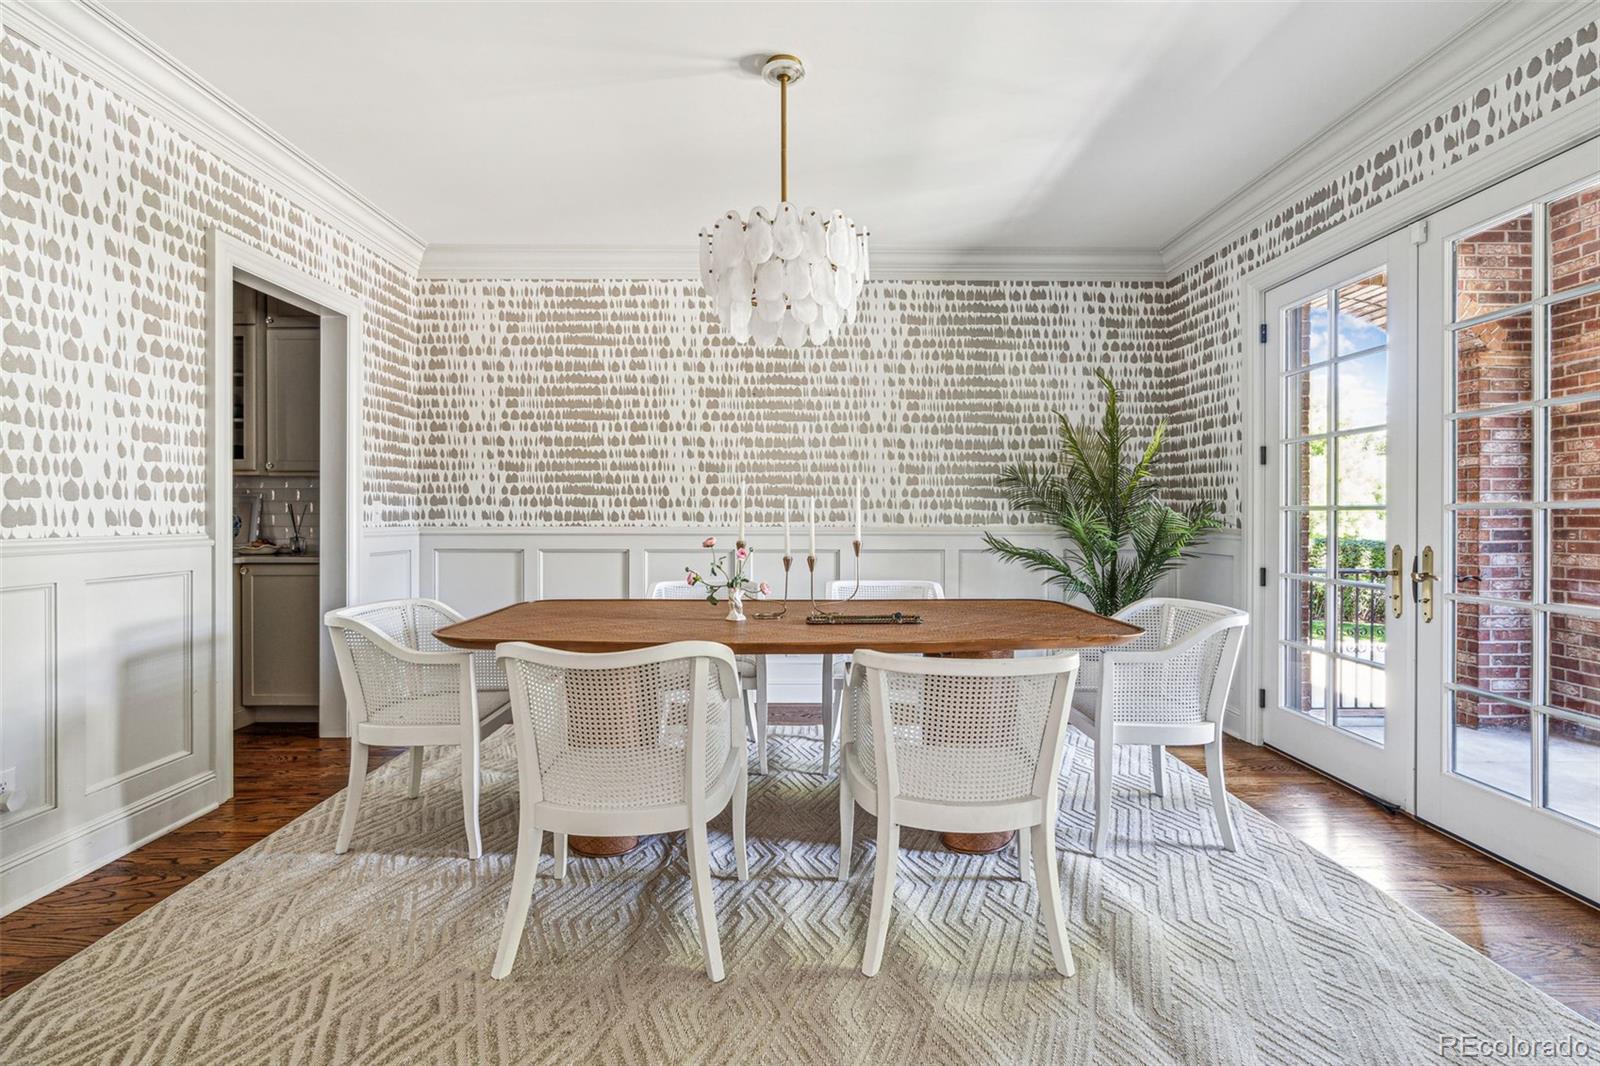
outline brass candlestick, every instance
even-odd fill
[[[782,556],[782,562],[784,573],[783,595],[781,604],[778,610],[773,612],[762,612],[750,611],[750,617],[759,620],[774,620],[784,617],[787,612],[787,602],[789,590],[789,578],[793,557],[787,553]]]

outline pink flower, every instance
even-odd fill
[[[741,547],[736,550],[736,555],[738,559],[743,560],[747,558],[749,553],[747,548]]]
[[[701,579],[699,575],[691,570],[688,570],[686,576],[686,585],[693,586],[699,583]]]
[[[770,594],[771,589],[768,583],[763,581],[759,583],[758,588],[759,594],[764,597]]]
[[[714,548],[716,544],[716,538],[713,536],[708,536],[702,543],[702,548]]]

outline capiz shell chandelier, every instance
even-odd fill
[[[780,90],[780,202],[772,213],[763,207],[752,208],[748,220],[732,209],[701,232],[699,264],[702,283],[715,302],[716,312],[725,330],[740,344],[752,340],[761,347],[826,344],[843,323],[855,321],[856,301],[869,272],[868,235],[841,211],[802,210],[789,202],[787,180],[787,96],[789,88],[804,78],[805,68],[797,57],[781,53],[766,60],[761,76]]]

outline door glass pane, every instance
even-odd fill
[[[1576,404],[1560,404],[1549,407],[1549,494],[1551,499],[1565,502],[1600,501],[1600,400]]]
[[[1383,669],[1339,659],[1337,663],[1337,689],[1339,700],[1334,722],[1341,728],[1381,744],[1385,737],[1386,701],[1386,674]]]
[[[1498,405],[1529,402],[1532,398],[1533,379],[1532,370],[1533,327],[1531,313],[1522,313],[1488,321],[1461,330],[1455,335],[1456,408],[1463,411]]]
[[[1326,433],[1328,427],[1328,371],[1326,367],[1319,367],[1288,378],[1287,412],[1287,436],[1302,437]]]
[[[1600,619],[1557,613],[1548,615],[1547,636],[1548,701],[1551,706],[1600,719]],[[1596,764],[1596,772],[1600,777],[1600,764]]]
[[[1292,369],[1326,361],[1329,356],[1328,331],[1328,300],[1324,294],[1291,309],[1286,313],[1285,340],[1285,368]]]
[[[1340,288],[1337,293],[1338,321],[1336,354],[1340,357],[1385,346],[1387,342],[1387,285],[1385,273],[1380,273]]]
[[[1572,604],[1600,608],[1600,508],[1578,508],[1574,509],[1555,509],[1548,512],[1549,529],[1548,598],[1551,603]],[[1596,647],[1596,661],[1600,663],[1600,647]]]
[[[1529,412],[1513,414],[1459,419],[1456,424],[1456,445],[1454,458],[1456,475],[1456,499],[1460,502],[1524,502],[1533,499],[1533,415]]]
[[[1338,363],[1338,425],[1340,429],[1362,428],[1383,425],[1387,422],[1388,369],[1386,349]]]
[[[1557,293],[1583,285],[1600,281],[1600,183],[1551,203],[1549,210],[1548,233],[1550,292]]]
[[[1528,712],[1475,693],[1459,692],[1453,694],[1453,772],[1526,800],[1530,798],[1531,736]]]
[[[1550,396],[1561,396],[1590,392],[1600,392],[1600,292],[1550,305]],[[1600,255],[1600,233],[1595,236],[1596,255]]]
[[[1496,509],[1492,510],[1466,509],[1455,514],[1455,587],[1460,593],[1504,599],[1529,600],[1533,594],[1533,512],[1529,510]]]
[[[1361,586],[1343,585],[1338,587],[1338,614],[1339,630],[1337,648],[1339,654],[1361,662],[1383,665],[1386,658],[1386,590],[1380,586]],[[1341,706],[1345,705],[1344,696],[1349,695],[1341,689]]]
[[[1285,648],[1284,706],[1319,720],[1326,720],[1326,696],[1328,659],[1324,654],[1303,649]]]
[[[1456,320],[1465,320],[1505,307],[1530,301],[1533,297],[1533,216],[1531,210],[1458,241],[1455,250]]]
[[[1454,649],[1454,678],[1457,683],[1484,691],[1490,698],[1500,696],[1526,703],[1532,699],[1533,639],[1533,614],[1525,608],[1504,605],[1461,602],[1455,606]]]
[[[1382,431],[1341,436],[1337,441],[1337,502],[1342,505],[1363,506],[1383,505],[1386,501],[1387,467],[1387,433]]]
[[[1288,569],[1291,573],[1326,576],[1327,550],[1327,513],[1323,511],[1286,512],[1287,533],[1289,546],[1287,562]]]
[[[1326,645],[1326,586],[1320,583],[1290,580],[1284,583],[1285,635],[1288,640],[1321,648]]]
[[[1285,453],[1285,466],[1288,484],[1285,503],[1300,506],[1321,506],[1327,503],[1328,441],[1322,439],[1287,446]]]
[[[1547,717],[1545,757],[1546,805],[1551,809],[1591,825],[1600,826],[1600,717],[1580,723],[1553,717]]]

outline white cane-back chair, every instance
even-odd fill
[[[873,977],[882,962],[896,873],[899,832],[902,825],[947,832],[984,833],[1014,830],[1031,835],[1034,875],[1055,968],[1066,977],[1075,972],[1064,925],[1054,841],[1068,706],[1079,663],[1075,655],[1000,660],[928,658],[858,650],[855,654],[844,701],[847,709],[840,770],[841,843],[838,876],[843,882],[849,875],[856,803],[878,818],[874,884],[862,972]]]
[[[755,738],[760,771],[765,774],[768,768],[767,741],[769,723],[768,706],[767,664],[765,655],[736,656],[737,670],[748,733]],[[685,581],[659,581],[651,589],[651,599],[679,599],[704,601],[706,596],[703,586],[691,586]]]
[[[513,881],[492,977],[506,978],[515,960],[532,898],[543,830],[556,833],[556,876],[563,876],[565,834],[616,836],[686,832],[688,860],[706,971],[712,981],[722,981],[724,974],[711,888],[707,823],[731,803],[737,877],[746,881],[745,818],[748,779],[743,716],[731,709],[739,694],[734,657],[726,645],[689,641],[618,653],[588,654],[558,651],[523,643],[501,643],[496,652],[509,680],[518,755],[520,822]]]
[[[401,599],[333,610],[325,615],[345,692],[351,738],[349,780],[335,852],[342,855],[349,849],[360,807],[370,745],[410,747],[410,798],[419,796],[424,745],[460,745],[462,749],[461,791],[470,859],[482,856],[479,810],[480,741],[511,718],[505,679],[491,652],[471,652],[449,647],[435,638],[435,629],[463,620],[463,616],[437,600]]]
[[[1225,850],[1235,850],[1235,833],[1227,805],[1222,748],[1222,722],[1228,692],[1249,618],[1245,611],[1211,603],[1171,598],[1148,598],[1130,605],[1114,617],[1145,629],[1132,643],[1103,651],[1081,651],[1082,667],[1069,722],[1095,740],[1095,780],[1096,814],[1091,848],[1099,855],[1110,830],[1114,751],[1116,744],[1144,744],[1150,747],[1154,792],[1165,796],[1164,745],[1204,745],[1211,797],[1220,836]]]
[[[860,581],[858,590],[855,580],[833,580],[828,583],[825,590],[829,603],[838,603],[854,595],[854,600],[941,600],[946,597],[942,585],[938,581],[914,579],[871,579]],[[832,654],[824,654],[822,669],[822,681],[826,704],[823,723],[822,771],[824,775],[830,772],[833,760],[834,740],[839,731],[842,693],[849,668],[849,657],[841,657],[836,661]]]

